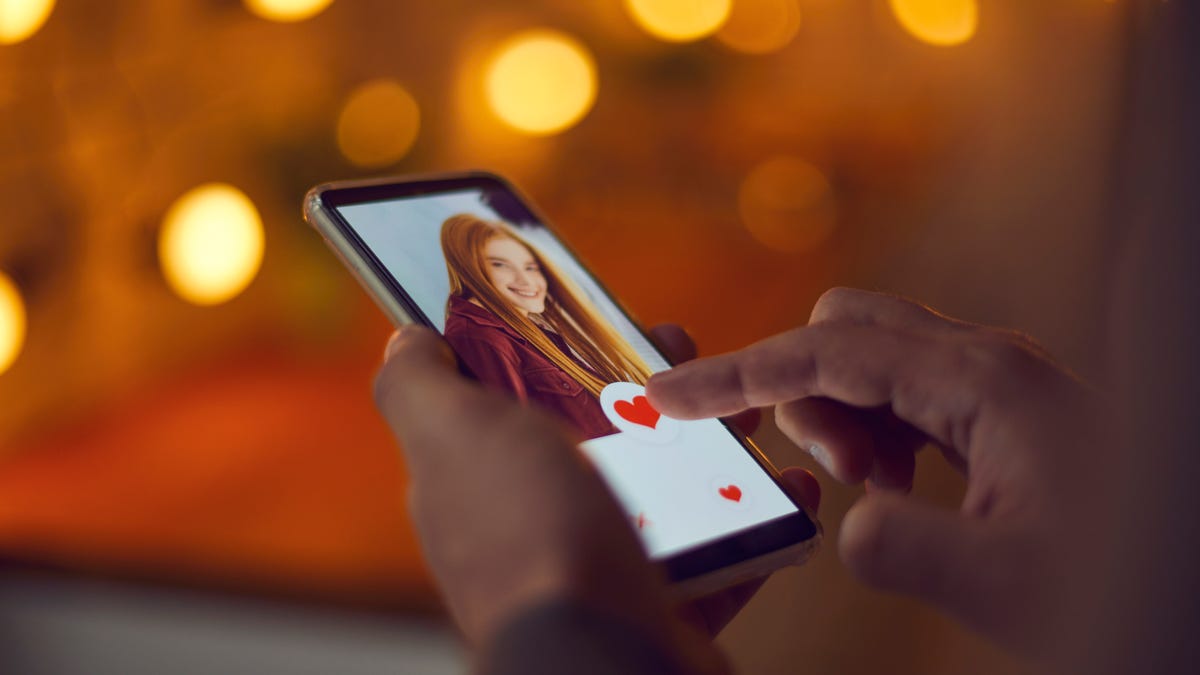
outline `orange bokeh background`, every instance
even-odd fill
[[[85,573],[404,611],[437,606],[404,509],[404,471],[393,440],[371,405],[370,380],[390,327],[300,217],[300,197],[315,182],[372,175],[484,168],[509,176],[533,198],[600,277],[647,324],[673,320],[689,328],[705,354],[732,349],[804,322],[815,298],[830,285],[856,285],[913,295],[955,315],[1030,331],[1081,373],[1096,372],[1112,236],[1105,218],[1125,40],[1123,5],[1101,2],[978,3],[978,25],[962,43],[939,47],[908,29],[885,0],[797,0],[780,10],[763,1],[735,0],[735,11],[796,11],[801,19],[757,53],[735,50],[755,22],[739,18],[740,33],[666,43],[645,31],[618,0],[406,3],[336,0],[312,17],[290,23],[267,20],[234,0],[88,3],[59,0],[43,27],[21,42],[0,46],[0,197],[8,212],[0,233],[0,268],[19,288],[29,319],[22,350],[0,379],[0,556],[17,563]],[[1012,666],[930,612],[855,588],[829,552],[737,622],[725,638],[737,664],[771,673],[797,649],[830,668],[876,663],[850,643],[897,628],[913,672],[955,672],[953,654],[980,655],[999,673]],[[162,220],[176,197],[211,180],[238,185],[262,214],[266,255],[250,286],[226,303],[201,308],[178,297],[163,279],[155,247]],[[596,101],[569,127],[542,136],[516,130],[490,110],[482,82],[495,49],[513,34],[532,28],[550,28],[577,39],[596,61]],[[359,139],[415,124],[398,156],[355,163],[338,148],[343,105],[361,85],[378,80],[394,81],[417,103],[420,121],[365,116]],[[871,614],[879,623],[848,639],[814,626],[802,647],[779,646],[782,597],[816,602],[828,622]],[[954,477],[930,466],[917,489],[950,504],[957,490]],[[828,485],[825,519],[835,528],[855,491]],[[806,461],[767,425],[763,444],[782,464]],[[949,648],[910,635],[932,624]],[[781,169],[746,184],[757,169],[781,157]]]

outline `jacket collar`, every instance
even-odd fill
[[[450,296],[448,316],[457,316],[479,325],[501,329],[517,340],[525,341],[526,340],[505,321],[487,309],[469,301],[461,296]]]

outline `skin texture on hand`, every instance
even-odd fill
[[[838,288],[821,297],[808,325],[729,354],[689,363],[651,378],[647,390],[652,403],[665,414],[684,419],[733,414],[751,407],[775,405],[778,425],[793,441],[810,452],[837,479],[848,483],[867,482],[869,492],[851,509],[842,525],[838,548],[845,563],[863,581],[878,588],[913,595],[935,605],[1007,647],[1032,658],[1049,659],[1072,623],[1087,617],[1097,592],[1075,583],[1094,555],[1106,513],[1103,497],[1115,478],[1103,470],[1112,451],[1103,429],[1103,407],[1090,390],[1048,358],[1045,351],[1023,335],[951,320],[906,299]],[[967,492],[958,513],[933,508],[907,496],[913,481],[916,451],[930,443],[967,476]]]
[[[432,331],[410,326],[389,342],[389,355],[376,381],[376,401],[401,442],[411,479],[410,508],[428,562],[453,616],[471,641],[487,639],[499,623],[524,606],[572,591],[602,605],[617,602],[614,612],[649,617],[665,607],[660,582],[646,563],[621,511],[592,468],[576,450],[570,431],[559,421],[459,376],[447,345]]]
[[[426,559],[454,619],[471,643],[484,646],[507,623],[527,609],[551,600],[567,598],[595,608],[639,628],[695,672],[722,672],[726,663],[709,641],[755,594],[762,581],[751,582],[672,608],[659,570],[647,561],[631,526],[600,476],[576,447],[578,440],[562,421],[460,376],[446,342],[428,328],[408,327],[394,336],[375,386],[376,402],[401,443],[411,479],[409,505]],[[792,468],[783,474],[785,487],[814,512],[820,500],[819,488],[809,472]],[[692,357],[696,351],[689,338],[677,326],[654,330],[655,340],[678,361]],[[742,423],[757,424],[756,413],[741,419]]]

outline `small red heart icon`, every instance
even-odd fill
[[[646,396],[639,395],[634,397],[631,401],[619,400],[614,403],[614,410],[620,417],[632,423],[655,429],[661,416],[659,412],[652,407]]]
[[[739,502],[742,496],[742,492],[738,486],[734,485],[731,485],[717,489],[720,496],[730,501]]]

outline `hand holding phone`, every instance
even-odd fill
[[[490,388],[554,418],[582,442],[578,448],[607,481],[650,558],[659,563],[679,594],[695,596],[762,576],[779,567],[804,561],[818,546],[820,529],[784,487],[780,475],[747,438],[714,419],[680,421],[661,414],[649,403],[643,388],[650,375],[672,365],[621,307],[512,187],[493,175],[473,174],[326,186],[311,190],[305,213],[397,324],[419,323],[439,331],[453,348],[461,369]]]
[[[648,564],[599,477],[573,448],[559,420],[481,388],[455,372],[450,355],[432,332],[418,331],[395,336],[376,386],[378,405],[402,442],[413,483],[410,502],[425,554],[459,624],[471,639],[485,642],[503,620],[549,597],[571,597],[658,634],[673,623],[659,577]],[[762,581],[753,581],[679,606],[674,613],[707,635],[715,636],[753,595]],[[793,468],[782,475],[790,492],[814,513],[819,506],[819,488],[809,472]],[[687,350],[686,339],[677,328],[665,327],[652,333]],[[695,656],[708,653],[709,646],[692,644],[688,650]],[[667,632],[662,639],[687,639]],[[501,529],[500,524],[516,521],[519,525]]]

